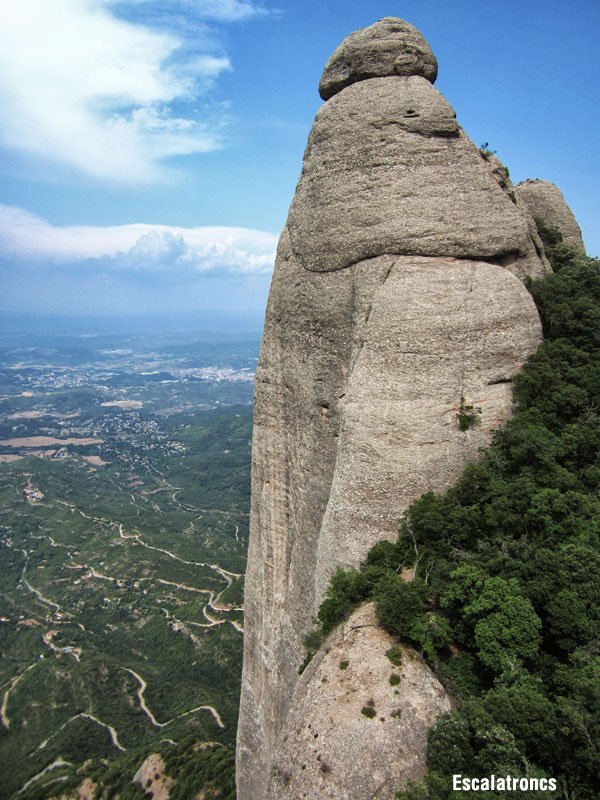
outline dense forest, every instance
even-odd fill
[[[411,506],[401,523],[398,541],[376,544],[359,570],[337,570],[318,615],[319,630],[308,645],[332,630],[361,601],[373,599],[382,626],[419,650],[456,701],[454,712],[439,719],[429,735],[427,781],[397,794],[404,800],[444,800],[452,796],[452,775],[478,776],[503,775],[557,779],[557,791],[461,792],[465,797],[558,798],[589,800],[600,796],[600,438],[600,261],[582,256],[564,243],[559,231],[539,226],[554,273],[529,285],[543,322],[544,342],[514,381],[515,415],[496,435],[479,462],[468,466],[456,484],[443,494],[426,493]],[[477,408],[464,409],[456,417],[461,431],[478,424]],[[414,580],[407,582],[398,575],[406,567],[414,569]]]

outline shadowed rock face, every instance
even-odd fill
[[[579,226],[571,210],[565,201],[561,191],[553,184],[547,181],[539,180],[527,180],[515,187],[515,191],[519,199],[525,204],[533,218],[547,227],[557,227],[562,234],[564,242],[574,247],[581,252],[585,254],[585,247]]]
[[[343,42],[325,70],[327,76],[344,52],[346,81],[318,113],[307,146],[302,174],[278,250],[256,380],[252,478],[251,533],[246,588],[245,647],[237,758],[239,800],[317,797],[368,799],[374,790],[343,777],[343,763],[359,750],[380,776],[380,800],[392,799],[403,775],[423,774],[426,737],[401,728],[406,741],[384,758],[389,728],[383,725],[381,738],[365,739],[361,725],[345,727],[343,750],[335,756],[335,736],[330,731],[328,756],[336,771],[285,777],[285,763],[307,746],[305,719],[343,717],[343,694],[318,688],[317,666],[299,681],[298,669],[304,658],[303,641],[336,566],[358,566],[375,541],[395,537],[399,519],[410,503],[425,491],[446,489],[490,439],[492,429],[511,416],[511,378],[541,341],[538,312],[519,277],[543,275],[546,267],[529,215],[520,209],[456,122],[452,108],[423,76],[420,63],[399,77],[390,54],[403,38],[406,22],[387,19]],[[463,433],[455,419],[462,400],[481,409],[479,424]],[[449,700],[424,692],[422,709],[423,731]],[[433,680],[424,664],[406,702],[414,704]],[[375,72],[376,53],[382,53],[381,70]],[[325,654],[318,669],[331,670]]]

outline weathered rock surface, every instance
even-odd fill
[[[169,800],[169,791],[174,782],[172,778],[166,774],[166,767],[162,756],[158,753],[154,753],[147,757],[135,774],[133,778],[133,782],[139,784],[147,795],[153,800]]]
[[[454,110],[433,86],[421,76],[373,78],[350,86],[327,102],[317,114],[306,149],[303,167],[287,222],[294,254],[305,268],[314,271],[332,271],[384,254],[442,256],[505,261],[516,274],[542,276],[545,267],[536,251],[526,219],[506,192],[500,190],[489,166],[456,122]]]
[[[90,778],[86,778],[78,788],[78,800],[94,800],[97,786]]]
[[[314,605],[314,583],[319,531],[328,498],[335,465],[339,422],[339,402],[344,392],[359,321],[367,316],[373,290],[383,282],[391,262],[384,257],[378,264],[359,265],[334,273],[312,273],[301,267],[291,253],[286,230],[281,237],[265,325],[265,331],[256,381],[252,465],[251,537],[246,578],[244,658],[237,758],[238,791],[241,798],[263,798],[275,743],[303,656],[303,639],[309,627]]]
[[[320,695],[318,712],[302,700],[303,693],[315,696],[314,672],[328,657],[319,655],[311,672],[298,684],[306,636],[330,576],[338,565],[357,566],[377,540],[394,537],[401,514],[423,491],[447,488],[511,412],[511,377],[536,348],[542,335],[537,311],[519,277],[541,275],[548,269],[529,213],[522,211],[457,123],[451,107],[421,74],[400,76],[384,71],[385,78],[363,75],[327,101],[318,114],[307,147],[302,174],[278,250],[256,378],[249,561],[246,582],[245,647],[237,757],[239,800],[315,797],[346,797],[341,768],[323,775],[319,791],[304,777],[291,775],[287,788],[271,781],[291,758],[292,746],[303,747],[305,729],[295,724],[302,714],[337,719],[342,698],[335,693]],[[392,754],[405,745],[397,740],[389,755],[387,773],[381,755],[385,739],[364,739],[360,729],[349,726],[344,746],[348,759],[360,747],[363,760],[376,765],[382,786],[391,786],[398,777]],[[459,431],[456,416],[462,400],[481,409],[479,423],[466,432]],[[361,40],[372,54],[371,37],[353,34],[352,59],[362,65]],[[373,798],[373,784],[367,794],[353,785],[352,800]],[[433,701],[423,719],[436,717],[438,706]],[[335,761],[332,736],[328,758]]]
[[[397,790],[405,786],[409,780],[417,781],[424,776],[427,732],[438,717],[451,710],[451,703],[443,688],[420,657],[410,648],[402,647],[402,666],[395,667],[384,653],[395,643],[393,639],[378,626],[373,606],[369,604],[358,608],[346,622],[335,631],[299,679],[289,710],[285,738],[278,746],[267,797],[271,800],[286,800],[291,797],[348,800],[363,797],[392,800]],[[393,673],[401,679],[397,685],[390,685],[390,677]],[[372,708],[377,714],[371,719],[361,711]]]
[[[437,61],[427,42],[419,31],[409,23],[397,18],[390,17],[382,19],[370,26],[350,34],[333,53],[326,65],[319,84],[319,93],[323,99],[327,100],[347,86],[369,78],[410,75],[419,75],[434,83],[437,76]]]
[[[358,565],[374,542],[394,536],[401,513],[423,490],[446,488],[489,439],[491,430],[511,415],[511,377],[540,342],[540,325],[533,302],[521,282],[506,269],[485,263],[459,260],[382,256],[333,273],[316,273],[303,269],[290,252],[288,235],[283,232],[272,286],[256,387],[253,453],[252,530],[246,586],[245,656],[238,753],[241,797],[264,797],[266,779],[290,698],[304,654],[303,642],[329,577],[337,565]],[[480,423],[468,432],[459,432],[456,417],[462,397],[482,410]]]
[[[562,234],[564,242],[585,253],[585,247],[579,226],[571,210],[567,204],[560,190],[553,184],[547,181],[539,180],[527,180],[514,187],[517,197],[526,205],[534,220],[542,222],[546,227],[557,227]]]
[[[468,460],[476,460],[479,449],[489,442],[491,432],[512,414],[512,377],[542,340],[537,311],[524,285],[506,269],[482,262],[404,256],[394,260],[384,283],[374,292],[369,318],[363,323],[340,408],[340,420],[335,469],[319,536],[315,572],[315,615],[335,567],[357,566],[377,540],[397,537],[398,521],[412,500],[427,490],[439,491],[450,485]],[[457,419],[461,398],[479,412],[478,423],[465,433],[458,428]]]
[[[87,778],[76,788],[76,794],[71,792],[65,793],[61,793],[57,800],[96,800],[96,793],[97,785],[91,778]]]

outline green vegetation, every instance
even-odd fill
[[[402,651],[399,645],[396,644],[387,650],[385,654],[387,657],[395,666],[400,667],[402,664]]]
[[[300,675],[302,674],[322,644],[324,638],[324,634],[319,628],[312,631],[305,637],[304,642],[306,653],[305,658],[298,671]]]
[[[480,154],[484,160],[489,160],[491,156],[495,155],[497,151],[490,149],[488,142],[484,142],[478,147]]]
[[[372,719],[376,717],[377,713],[374,707],[370,705],[366,705],[368,706],[364,706],[361,710],[361,713],[366,717],[370,719]]]
[[[169,748],[164,753],[167,774],[177,775],[177,781],[170,791],[169,800],[188,800],[196,795],[199,787],[203,787],[205,796],[220,800],[236,800],[235,775],[235,755],[232,748],[213,743],[208,746],[198,744],[193,737],[189,737],[178,746]]]
[[[430,733],[428,752],[429,774],[424,784],[399,794],[406,800],[446,800],[452,797],[451,774],[557,777],[560,790],[538,796],[584,800],[600,796],[600,410],[600,262],[576,254],[562,243],[556,231],[542,231],[556,273],[529,285],[542,319],[545,341],[515,381],[516,416],[497,432],[479,464],[469,465],[455,485],[442,495],[424,494],[405,514],[397,543],[382,542],[373,548],[360,570],[336,572],[317,618],[324,633],[331,631],[361,600],[372,599],[383,626],[420,650],[457,701],[456,711],[440,719]],[[414,580],[408,584],[398,576],[403,567],[414,570]],[[510,797],[536,797],[536,793],[513,792]]]
[[[176,778],[169,791],[169,800],[191,800],[202,789],[208,797],[218,800],[235,800],[235,763],[234,752],[231,747],[215,742],[199,743],[195,735],[188,735],[176,744],[163,740],[151,751],[160,754],[165,765],[165,775]],[[140,785],[132,783],[132,778],[148,753],[141,749],[137,749],[126,755],[111,758],[110,763],[97,758],[89,759],[79,774],[75,774],[67,767],[56,767],[19,795],[19,800],[46,800],[59,792],[65,797],[69,791],[75,795],[84,778],[88,778],[96,784],[96,800],[147,800],[148,796]]]
[[[161,753],[173,783],[171,798],[188,800],[204,790],[207,796],[231,800],[235,797],[233,749],[238,712],[242,649],[243,583],[248,526],[251,413],[246,403],[251,383],[190,382],[186,377],[153,383],[146,351],[131,353],[132,372],[108,377],[103,357],[92,354],[85,367],[75,366],[63,350],[41,356],[34,349],[12,350],[0,341],[4,360],[41,362],[49,366],[1,370],[0,439],[33,436],[100,439],[98,445],[42,446],[37,458],[4,442],[0,454],[26,456],[0,466],[0,763],[11,767],[1,771],[0,800],[46,800],[75,792],[86,777],[97,783],[97,800],[135,800],[146,795],[131,779],[150,753]],[[117,380],[126,397],[136,397],[145,408],[104,407],[106,387]]]
[[[461,396],[460,404],[458,413],[456,414],[459,430],[463,431],[463,432],[474,426],[478,421],[482,409],[466,403],[464,396]]]

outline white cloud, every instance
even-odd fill
[[[136,273],[159,272],[175,274],[213,273],[228,274],[269,274],[274,262],[277,237],[272,233],[237,227],[202,227],[190,228],[145,224],[141,223],[106,227],[90,226],[53,226],[45,220],[22,209],[0,205],[0,258],[17,266],[25,264],[52,267],[80,265],[84,268],[119,272],[128,271]]]
[[[0,145],[64,164],[97,178],[126,182],[149,182],[161,176],[160,163],[171,156],[210,151],[222,146],[220,121],[206,112],[202,120],[176,110],[212,85],[222,73],[232,68],[228,56],[218,49],[208,28],[192,48],[180,26],[169,27],[168,16],[187,7],[196,22],[206,19],[232,21],[245,19],[260,13],[258,6],[244,0],[177,0],[145,2],[139,10],[153,6],[153,14],[147,14],[148,24],[140,21],[145,15],[117,16],[119,9],[131,10],[140,0],[17,0],[0,0],[2,19],[0,27]]]
[[[268,12],[261,6],[247,0],[169,0],[162,5],[168,5],[171,9],[191,12],[205,19],[227,22],[234,22],[249,19],[253,17],[266,15]],[[111,0],[115,3],[125,3],[130,5],[145,6],[154,6],[157,0]]]
[[[242,20],[266,13],[263,8],[257,7],[254,3],[243,0],[195,0],[187,0],[186,5],[195,5],[200,11],[203,14],[210,18],[225,21],[233,21]]]

